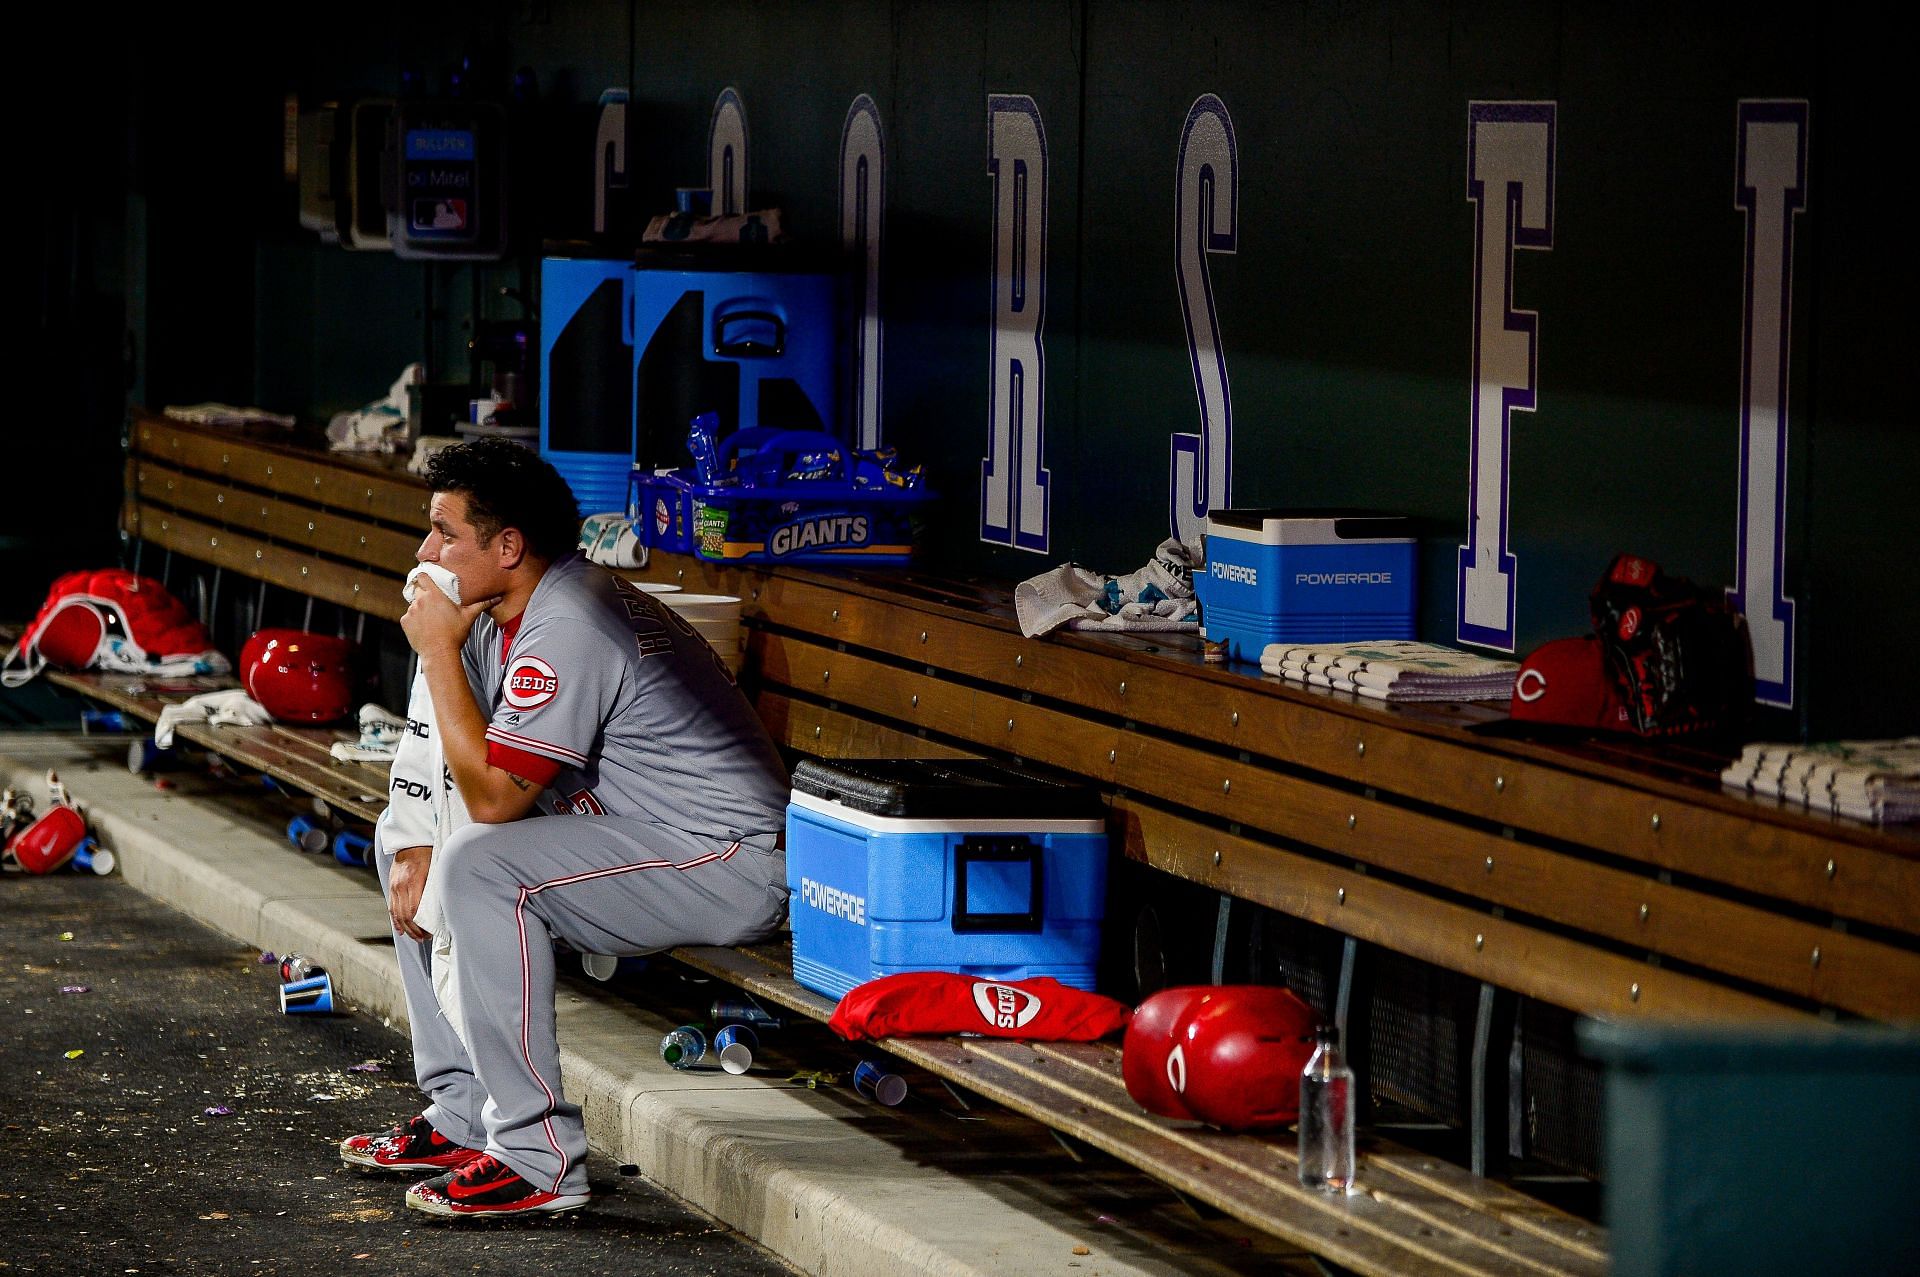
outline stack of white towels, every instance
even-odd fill
[[[1821,742],[1812,744],[1761,742],[1746,745],[1738,759],[1721,774],[1727,787],[1803,805],[1812,810],[1880,824],[1920,821],[1920,736],[1894,739]]]
[[[1407,639],[1306,645],[1270,644],[1263,651],[1260,664],[1265,673],[1307,685],[1331,688],[1394,703],[1499,700],[1510,700],[1519,664]]]

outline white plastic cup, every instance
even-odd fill
[[[754,1053],[759,1047],[758,1037],[751,1029],[739,1024],[727,1024],[714,1035],[713,1044],[718,1053],[722,1068],[728,1073],[734,1075],[743,1075],[750,1069]]]

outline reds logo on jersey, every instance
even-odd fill
[[[976,1007],[987,1023],[998,1029],[1016,1029],[1024,1027],[1035,1018],[1042,1008],[1042,1001],[1032,993],[1004,984],[982,982],[974,984],[973,995]]]
[[[549,663],[537,656],[525,655],[515,659],[507,670],[503,693],[506,703],[516,709],[524,711],[541,707],[553,699],[558,689],[557,673]]]

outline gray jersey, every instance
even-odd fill
[[[513,753],[533,755],[561,767],[538,804],[546,812],[624,816],[722,842],[748,840],[767,846],[782,828],[789,787],[784,767],[766,730],[724,666],[690,624],[622,579],[574,554],[551,565],[536,587],[502,665],[500,631],[486,616],[476,623],[465,652],[467,667],[485,687],[491,721],[486,734],[495,763],[510,762]]]

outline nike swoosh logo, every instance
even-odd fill
[[[511,1183],[515,1176],[514,1172],[507,1170],[500,1175],[486,1182],[476,1183],[457,1180],[451,1182],[448,1187],[448,1195],[455,1200],[462,1200],[483,1195]]]

